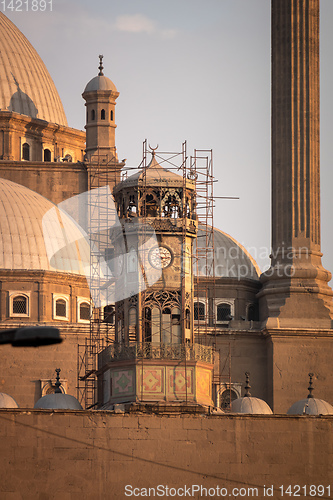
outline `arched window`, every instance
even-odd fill
[[[54,294],[53,297],[53,315],[54,319],[64,320],[68,320],[69,318],[69,296],[60,294]],[[79,316],[79,310],[78,312],[78,318]]]
[[[181,321],[180,308],[176,307],[172,309],[172,315],[171,319],[172,323],[172,337],[171,342],[174,343],[180,344],[182,339],[181,338]]]
[[[30,145],[28,143],[24,143],[22,147],[22,159],[28,161],[30,161]]]
[[[12,314],[19,315],[28,315],[28,297],[21,295],[17,295],[19,296],[15,296],[12,300]]]
[[[217,322],[226,322],[231,320],[232,319],[231,314],[231,305],[226,303],[222,303],[217,305]]]
[[[115,322],[115,309],[114,305],[109,305],[105,306],[103,311],[104,315],[104,322],[112,324],[116,323]]]
[[[152,194],[148,194],[146,195],[145,204],[145,210],[146,214],[142,213],[142,215],[146,215],[148,217],[157,217],[158,211],[158,207],[157,202],[155,198]]]
[[[190,329],[191,327],[191,321],[190,310],[188,309],[186,309],[185,323],[185,327],[186,329]]]
[[[111,110],[110,115],[110,120],[113,121],[114,117],[113,119],[114,115],[113,110]]]
[[[44,162],[51,162],[51,151],[48,149],[44,149]]]
[[[65,318],[67,316],[67,312],[66,301],[62,299],[58,299],[57,301],[56,299],[56,316]]]
[[[204,321],[205,319],[205,304],[202,302],[194,302],[194,320],[197,321]]]
[[[148,307],[145,308],[144,323],[144,341],[147,342],[151,342],[152,340],[152,313],[150,308]]]
[[[90,319],[90,304],[87,302],[81,302],[79,305],[79,320],[84,321],[89,321]]]
[[[136,324],[136,309],[135,307],[131,307],[129,310],[129,326],[135,326]]]
[[[95,111],[93,108],[91,111],[91,120],[94,121],[95,119]]]
[[[161,341],[162,343],[167,344],[171,343],[171,311],[169,308],[165,308],[162,312],[162,316]]]
[[[135,342],[136,340],[136,329],[137,315],[137,311],[135,307],[131,307],[129,310],[129,342]]]
[[[236,400],[238,398],[237,394],[234,390],[226,389],[226,391],[225,389],[221,395],[220,404],[220,405],[222,409],[226,409],[230,408],[232,401]]]
[[[160,338],[161,318],[160,311],[161,310],[156,307],[154,307],[151,312],[151,341],[154,343],[160,343],[161,339]]]
[[[101,120],[105,120],[106,118],[105,109],[102,109],[101,112]]]

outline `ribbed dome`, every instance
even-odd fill
[[[0,12],[0,110],[12,111],[32,117],[67,126],[67,121],[61,101],[55,86],[41,58],[26,38],[20,31],[4,14]]]
[[[115,187],[114,192],[115,193],[131,186],[137,186],[145,184],[148,186],[171,187],[183,187],[183,176],[168,169],[163,167],[158,163],[154,154],[153,153],[152,159],[146,169],[145,176],[143,171],[141,170],[130,176]],[[194,189],[195,187],[194,181],[188,180],[186,182],[186,187]]]
[[[14,399],[10,396],[4,393],[0,393],[0,408],[18,408],[18,405]]]
[[[108,78],[103,75],[98,75],[89,81],[85,88],[84,93],[86,92],[97,91],[101,90],[104,91],[110,91],[117,92],[117,89],[113,82]]]
[[[23,186],[4,179],[0,179],[0,269],[21,270],[34,270],[65,271],[78,274],[84,274],[82,270],[82,262],[89,262],[90,250],[79,229],[72,220],[60,213],[56,206],[37,193]],[[43,218],[46,213],[48,214],[46,222],[44,221],[44,233],[43,229]],[[76,245],[80,242],[79,255]],[[52,256],[51,265],[48,256]],[[64,238],[64,228],[66,233]]]
[[[76,398],[70,395],[61,393],[52,393],[54,394],[49,394],[39,399],[35,404],[34,409],[63,409],[82,410],[82,406]]]
[[[246,396],[232,401],[231,408],[232,412],[246,414],[272,414],[272,410],[266,402],[258,398]]]
[[[333,415],[333,406],[327,402],[323,400],[315,398],[310,397],[299,401],[293,404],[290,408],[287,413],[289,415]]]

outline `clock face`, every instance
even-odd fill
[[[155,247],[150,250],[149,255],[149,260],[151,265],[157,269],[162,269],[167,267],[171,264],[172,260],[172,256],[171,251],[167,248],[163,246],[159,246],[161,247]]]

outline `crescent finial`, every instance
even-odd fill
[[[155,156],[155,151],[158,149],[159,145],[157,144],[158,145],[154,148],[151,147],[149,143],[149,148],[152,152],[152,155]]]

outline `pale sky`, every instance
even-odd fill
[[[94,0],[53,0],[51,12],[48,2],[46,12],[4,12],[3,1],[0,8],[24,33],[43,59],[56,85],[64,106],[69,125],[83,130],[85,118],[84,102],[81,95],[87,82],[98,74],[98,54],[104,54],[104,74],[112,80],[120,93],[116,109],[116,141],[119,158],[127,158],[127,166],[138,166],[142,158],[142,143],[144,139],[166,151],[180,151],[182,142],[186,139],[189,155],[196,149],[213,149],[216,196],[240,196],[239,200],[216,200],[214,225],[231,235],[248,248],[263,271],[268,267],[269,260],[264,258],[270,251],[270,0]],[[321,138],[322,240],[323,262],[326,268],[333,272],[333,238],[331,216],[333,205],[331,190],[333,183],[332,155],[333,77],[333,0],[321,0]]]

